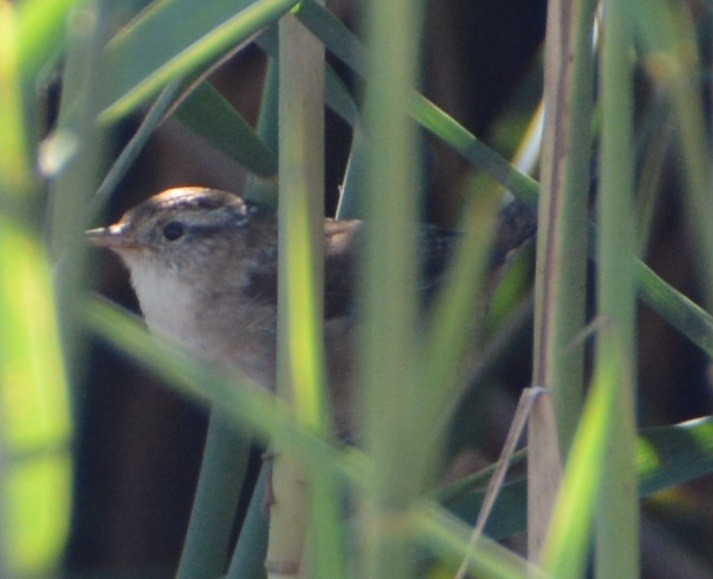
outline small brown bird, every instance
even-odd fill
[[[114,225],[89,231],[88,238],[96,245],[109,248],[119,255],[130,271],[131,279],[148,326],[153,331],[169,336],[206,361],[232,367],[269,389],[274,388],[276,361],[277,293],[277,215],[273,210],[230,193],[206,188],[188,187],[168,190],[131,209]],[[324,219],[325,268],[324,293],[325,350],[336,423],[340,432],[350,431],[350,391],[355,263],[363,225],[361,221]],[[421,230],[422,279],[421,285],[424,302],[430,300],[448,264],[448,257],[458,237],[458,233],[425,225]],[[509,251],[518,247],[535,233],[535,215],[521,203],[513,202],[501,211],[490,267],[500,266]]]

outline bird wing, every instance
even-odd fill
[[[363,245],[363,222],[356,220],[341,220],[325,219],[324,230],[325,263],[324,268],[324,314],[326,320],[347,317],[353,314],[355,297],[359,290],[356,279],[357,257]],[[419,253],[421,257],[421,273],[418,288],[423,304],[427,305],[431,303],[449,265],[453,249],[462,234],[458,232],[431,225],[419,226]],[[490,268],[494,269],[503,264],[508,253],[516,249],[535,234],[536,218],[534,212],[516,200],[502,209],[499,215],[490,263]],[[277,250],[265,254],[262,261],[253,271],[246,293],[254,299],[277,304]]]

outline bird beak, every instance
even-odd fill
[[[92,244],[98,247],[106,247],[118,251],[125,249],[129,249],[136,248],[136,241],[130,233],[126,224],[119,223],[110,226],[88,230],[86,233],[87,240]]]

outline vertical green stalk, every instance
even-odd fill
[[[0,157],[0,577],[37,577],[55,575],[68,534],[71,503],[72,464],[68,447],[71,434],[71,418],[68,389],[57,320],[57,308],[48,253],[36,228],[41,190],[35,171],[38,146],[27,109],[35,106],[34,82],[38,67],[46,63],[45,47],[34,45],[25,36],[30,33],[39,37],[62,26],[64,13],[56,13],[32,30],[28,30],[16,5],[0,0]]]
[[[269,58],[265,75],[262,104],[256,130],[258,134],[271,149],[276,152],[279,146],[278,96],[279,88],[279,62],[274,58]],[[244,193],[245,197],[254,201],[275,207],[277,205],[278,189],[277,183],[271,179],[267,180],[251,174],[248,179]]]
[[[601,484],[607,473],[603,470],[607,448],[610,444],[613,419],[611,408],[616,399],[620,365],[618,359],[606,359],[601,361],[589,391],[580,422],[573,441],[562,483],[552,515],[552,520],[542,552],[541,565],[549,577],[561,579],[578,579],[582,577],[589,557],[592,521]]]
[[[557,474],[561,460],[558,451],[565,457],[570,447],[581,411],[583,392],[583,345],[577,343],[576,337],[582,330],[585,320],[587,245],[587,215],[591,152],[591,124],[593,77],[592,31],[595,5],[594,0],[550,0],[546,44],[544,100],[546,112],[543,147],[536,284],[535,333],[533,383],[550,389],[553,398],[540,397],[533,408],[529,429],[528,494],[528,537],[530,559],[537,560],[550,517],[550,512],[559,483]],[[554,401],[556,432],[547,408]]]
[[[568,449],[575,431],[582,404],[583,349],[572,344],[584,325],[584,303],[586,290],[587,236],[587,215],[592,139],[591,125],[593,78],[592,32],[595,4],[594,0],[553,0],[550,4],[547,37],[545,77],[545,106],[547,111],[543,139],[542,171],[539,221],[537,287],[534,383],[546,386],[553,391],[560,440],[564,453]]]
[[[292,403],[298,421],[318,434],[328,435],[331,421],[326,403],[325,388],[322,315],[323,310],[324,124],[324,46],[290,14],[280,21],[279,140],[279,167],[280,189],[279,212],[279,278],[278,393]],[[278,435],[273,482],[275,501],[271,509],[270,538],[267,559],[268,569],[278,573],[292,570],[304,573],[305,564],[311,577],[342,577],[341,538],[338,529],[338,502],[333,478],[315,463],[307,464],[281,453],[281,442]],[[309,538],[309,549],[304,549]]]
[[[49,181],[48,200],[48,218],[50,226],[50,245],[55,263],[55,289],[60,305],[61,325],[66,358],[69,364],[70,376],[82,376],[85,341],[79,327],[79,308],[84,304],[76,297],[84,291],[87,266],[87,247],[84,232],[90,218],[89,211],[97,206],[87,203],[99,184],[100,171],[105,160],[106,128],[99,128],[96,121],[104,83],[100,61],[101,50],[107,39],[111,10],[100,1],[83,2],[70,14],[66,53],[62,81],[62,95],[57,122],[45,145],[45,150],[53,151],[42,160]]]
[[[713,218],[713,203],[711,199],[711,144],[705,129],[706,123],[701,86],[701,67],[698,52],[696,31],[690,9],[685,5],[658,0],[644,3],[635,0],[637,12],[645,16],[636,21],[636,31],[646,50],[650,73],[659,86],[664,88],[672,103],[677,122],[677,134],[680,151],[681,172],[687,190],[686,203],[687,216],[693,228],[696,243],[693,244],[698,258],[700,272],[706,285],[708,306],[713,305],[713,229],[710,225]]]
[[[639,508],[635,453],[636,431],[634,400],[636,350],[635,345],[635,279],[633,265],[635,256],[636,234],[633,207],[633,85],[630,55],[632,44],[632,27],[629,2],[618,0],[604,2],[603,41],[601,84],[602,106],[601,185],[599,200],[598,258],[598,317],[604,325],[598,336],[595,373],[602,374],[614,366],[615,378],[607,382],[607,388],[616,389],[608,409],[612,421],[604,461],[604,474],[599,494],[596,533],[596,576],[602,578],[617,577],[622,579],[639,576]]]
[[[273,470],[265,463],[260,473],[254,491],[243,525],[240,530],[238,541],[226,575],[224,579],[255,579],[264,577],[268,532],[268,521],[265,515],[265,498],[269,492],[270,479]]]
[[[363,512],[364,577],[413,577],[414,563],[407,535],[406,512],[417,494],[420,477],[414,476],[414,465],[410,458],[418,449],[411,445],[417,396],[414,369],[415,322],[416,234],[418,195],[416,132],[405,105],[411,101],[419,56],[418,11],[410,0],[372,1],[368,3],[366,24],[369,50],[366,102],[366,129],[371,142],[364,205],[369,227],[366,242],[366,260],[362,275],[364,325],[360,339],[361,392],[364,396],[363,434],[366,449],[373,463],[373,471]]]
[[[246,474],[250,447],[249,440],[235,429],[235,420],[216,409],[212,409],[199,478],[186,537],[177,574],[177,578],[208,577],[221,575],[225,569],[235,517]]]
[[[324,48],[291,14],[280,21],[280,98],[279,105],[280,139],[279,143],[280,179],[279,217],[280,221],[280,336],[281,372],[279,376],[279,388],[294,403],[297,416],[305,424],[320,431],[324,431],[323,359],[322,313],[323,307],[323,294],[324,138]]]
[[[341,194],[336,215],[336,219],[359,219],[363,217],[363,186],[367,169],[367,158],[369,147],[369,142],[361,123],[355,123],[353,127],[351,150],[349,159],[341,189]]]

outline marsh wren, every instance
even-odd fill
[[[147,324],[152,331],[167,335],[206,361],[232,367],[270,390],[274,386],[276,369],[277,287],[278,231],[276,213],[271,209],[227,192],[204,188],[189,187],[168,190],[153,197],[129,211],[114,225],[89,231],[88,238],[96,245],[109,248],[119,255],[127,267]],[[336,423],[341,431],[350,430],[350,391],[354,292],[357,255],[363,226],[361,221],[324,219],[324,314],[325,352]],[[421,230],[422,290],[425,302],[429,300],[445,270],[458,233],[425,225]],[[515,201],[501,211],[490,265],[494,268],[503,262],[507,254],[534,234],[535,216],[524,206]]]

